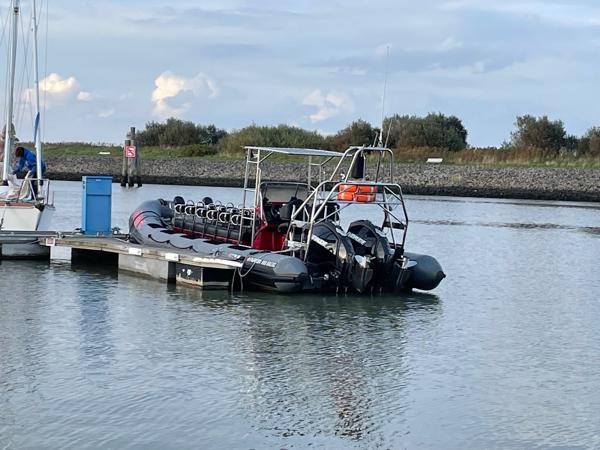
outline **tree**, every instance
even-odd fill
[[[361,119],[353,122],[345,128],[339,131],[334,135],[326,138],[326,148],[334,150],[346,150],[349,146],[373,145],[376,141],[379,131],[377,128],[375,128],[369,123]]]
[[[600,127],[591,127],[586,133],[580,140],[579,143],[578,150],[581,154],[597,156],[600,156]]]
[[[557,152],[567,144],[567,137],[563,122],[559,120],[552,121],[546,116],[536,118],[530,115],[518,116],[515,124],[516,128],[511,134],[511,145],[514,147],[533,147],[551,150]]]
[[[139,143],[148,146],[183,146],[197,144],[208,144],[215,145],[221,139],[227,135],[227,131],[216,128],[213,124],[207,126],[197,125],[190,121],[185,121],[175,118],[169,118],[165,123],[151,122],[147,123],[145,129],[137,133],[136,138]]]
[[[192,121],[184,121],[174,118],[169,118],[164,125],[163,131],[159,139],[159,145],[164,147],[167,146],[182,146],[201,143],[197,127]]]
[[[394,148],[408,148],[429,147],[447,149],[453,151],[461,150],[467,147],[467,139],[468,133],[460,119],[455,116],[446,116],[440,113],[431,113],[424,117],[395,115],[384,120],[384,131],[389,133],[388,142],[388,146]]]
[[[198,125],[198,129],[200,141],[200,143],[207,144],[215,145],[223,138],[227,135],[226,131],[222,129],[218,129],[213,123],[207,126]]]
[[[252,125],[250,126],[230,133],[219,141],[219,150],[228,153],[237,153],[241,151],[244,146],[269,146],[286,147],[309,148],[318,148],[323,146],[324,142],[324,137],[314,131],[308,131],[300,128],[287,125],[269,126],[262,126]]]

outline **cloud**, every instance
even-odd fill
[[[64,79],[57,73],[52,73],[40,81],[40,93],[46,93],[49,97],[60,98],[64,98],[73,94],[78,88],[79,84],[75,77],[72,76]]]
[[[77,79],[73,76],[64,78],[60,75],[56,73],[52,73],[40,80],[39,84],[40,96],[46,103],[49,106],[70,101],[74,99],[81,102],[88,102],[94,99],[94,95],[89,91],[79,90],[80,85]],[[35,98],[33,88],[28,88],[23,93],[23,99],[29,103],[33,103]]]
[[[459,48],[463,46],[463,43],[455,39],[455,38],[451,36],[447,38],[440,44],[439,49],[441,51],[450,51]]]
[[[115,109],[113,108],[108,108],[110,109],[103,110],[98,113],[98,117],[101,118],[107,118],[113,116],[115,113]]]
[[[312,123],[323,121],[337,116],[346,112],[350,112],[354,109],[352,100],[346,94],[339,92],[331,92],[325,93],[318,89],[317,89],[307,95],[302,101],[302,105],[312,106],[317,108],[317,112],[308,116]]]
[[[91,93],[86,91],[80,91],[77,95],[77,100],[80,101],[85,102],[90,101],[93,97]]]
[[[504,14],[510,14],[516,16],[525,16],[536,17],[542,20],[566,26],[576,27],[585,26],[597,26],[600,22],[600,11],[598,10],[596,2],[567,2],[551,0],[505,0],[501,2],[491,2],[488,0],[453,0],[443,4],[442,8],[450,11],[471,10],[478,10]]]
[[[201,73],[192,78],[188,78],[168,72],[164,72],[155,79],[155,88],[152,94],[152,102],[154,103],[153,114],[158,117],[165,118],[178,115],[186,111],[191,107],[193,99],[202,97],[205,98],[214,98],[219,94],[219,90],[213,80]]]

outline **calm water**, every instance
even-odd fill
[[[282,448],[481,449],[600,449],[600,205],[588,204],[409,197],[409,250],[436,255],[449,277],[432,293],[400,297],[278,296],[252,293],[231,295],[221,292],[203,292],[96,269],[75,269],[66,264],[0,262],[0,448],[161,448],[250,449]],[[125,228],[130,211],[144,199],[180,194],[198,199],[207,194],[236,202],[241,195],[234,189],[147,186],[127,192],[115,185],[113,195],[114,223]],[[68,230],[80,225],[80,183],[56,183],[57,228]]]

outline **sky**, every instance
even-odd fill
[[[92,0],[37,0],[49,9],[40,26],[41,65],[44,141],[122,142],[130,126],[141,128],[149,121],[161,121],[171,116],[232,130],[252,124],[266,125],[289,124],[331,135],[359,117],[376,125],[381,122],[383,89],[387,73],[385,114],[424,115],[432,111],[460,117],[469,132],[468,143],[474,146],[497,146],[509,138],[517,114],[545,115],[563,121],[569,133],[579,135],[600,123],[600,8],[599,0],[320,0],[201,0]],[[22,80],[31,79],[30,62],[24,77],[19,75],[17,131],[23,141],[31,132],[30,93]],[[23,29],[28,29],[29,1],[23,1]],[[4,27],[9,1],[0,1],[0,13]],[[6,39],[3,31],[0,56],[6,55]]]

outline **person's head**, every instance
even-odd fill
[[[16,157],[20,157],[24,155],[24,147],[20,146],[18,146],[15,150],[15,155]]]

